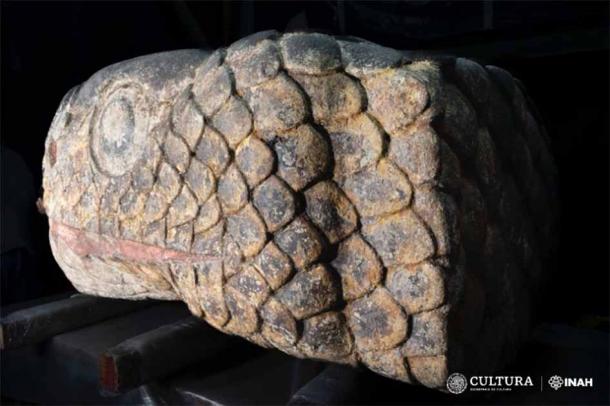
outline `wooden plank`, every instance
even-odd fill
[[[361,371],[350,366],[333,364],[328,367],[296,392],[289,401],[287,405],[315,405],[338,404],[351,404],[355,403],[359,400],[361,383],[359,380]]]
[[[76,329],[110,318],[150,306],[159,302],[153,301],[133,301],[102,298],[78,294],[68,298],[15,311],[3,317],[0,322],[0,349],[4,350],[37,343],[58,334]]]
[[[256,348],[252,345],[247,347],[243,343],[220,356],[220,361],[208,367],[198,365],[188,369],[188,373],[181,373],[162,383],[167,387],[171,387],[181,396],[182,400],[170,404],[207,405],[285,405],[295,392],[318,374],[324,367],[323,363],[317,361],[296,358],[276,350],[265,350]]]
[[[200,320],[194,317],[189,317],[170,324],[163,326],[126,340],[119,344],[107,350],[100,358],[99,364],[100,372],[100,384],[102,391],[109,395],[122,393],[139,386],[169,376],[186,367],[218,354],[229,346],[234,340],[212,328]]]

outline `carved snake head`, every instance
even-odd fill
[[[109,257],[120,257],[121,249],[99,235],[141,242],[141,231],[133,232],[133,218],[141,214],[152,191],[166,203],[180,186],[177,170],[161,164],[163,153],[162,140],[172,128],[172,115],[177,116],[190,108],[187,98],[179,98],[188,92],[197,68],[210,53],[198,50],[183,50],[150,55],[115,64],[100,70],[84,83],[71,89],[64,97],[51,125],[46,142],[46,153],[43,161],[44,191],[43,205],[51,223],[51,240],[53,245],[61,244],[64,249],[54,249],[54,254],[64,269],[73,269],[71,280],[83,290],[106,295],[114,290],[114,296],[133,296],[141,284],[138,277],[132,277],[136,291],[120,281],[126,273],[119,271],[124,267],[113,263],[108,266],[99,261],[95,267],[97,275],[89,275],[81,269],[92,268],[92,264],[83,264],[79,254],[94,254],[97,250]],[[159,203],[156,213],[149,215],[162,217],[167,207]],[[133,254],[144,253],[140,247],[122,247]],[[166,185],[154,187],[160,175]],[[96,277],[99,281],[92,285],[88,280]],[[124,285],[125,289],[111,288]]]
[[[522,278],[536,279],[534,259],[551,235],[553,214],[545,185],[553,185],[552,162],[527,103],[509,74],[464,60],[423,58],[413,61],[403,53],[364,41],[318,34],[262,32],[209,55],[201,51],[176,51],[139,58],[106,68],[66,95],[50,130],[44,162],[44,205],[50,219],[53,255],[78,290],[109,297],[182,299],[193,313],[219,329],[294,355],[354,364],[359,362],[386,376],[441,388],[453,363],[471,358],[493,365],[527,320]],[[459,341],[480,337],[483,347],[499,351],[481,358],[477,339],[462,347]],[[538,216],[530,219],[525,201]],[[495,74],[502,86],[491,83]],[[534,227],[546,238],[537,239]]]

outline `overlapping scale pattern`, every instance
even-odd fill
[[[132,171],[117,177],[91,173],[77,162],[63,162],[74,175],[53,188],[83,188],[76,199],[62,201],[57,209],[62,222],[102,234],[218,259],[180,267],[168,265],[163,274],[191,309],[215,327],[291,354],[352,364],[361,363],[384,376],[434,387],[442,386],[448,370],[466,361],[475,369],[499,365],[514,348],[512,333],[524,330],[527,308],[512,302],[529,300],[538,277],[534,270],[544,258],[552,239],[554,171],[546,140],[521,87],[506,71],[465,60],[409,59],[399,52],[361,40],[339,40],[324,34],[283,34],[267,32],[253,35],[211,55],[196,68],[187,89],[177,95],[167,119],[152,129],[144,147],[147,155]],[[92,214],[83,225],[70,218],[78,210]],[[95,191],[85,190],[87,176],[98,176]],[[492,349],[477,355],[476,347],[482,343]]]

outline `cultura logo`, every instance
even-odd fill
[[[555,375],[551,377],[550,377],[548,381],[550,387],[554,389],[555,390],[557,390],[563,386],[563,379],[560,377],[556,375]]]
[[[461,394],[466,390],[468,383],[466,378],[463,374],[459,373],[453,373],[447,378],[447,382],[446,384],[448,391],[454,394]]]
[[[452,373],[447,379],[446,385],[449,392],[455,394],[459,394],[464,392],[468,389],[470,391],[511,391],[515,387],[534,387],[531,376],[473,376],[466,378],[462,373]]]

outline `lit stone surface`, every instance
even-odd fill
[[[247,205],[238,213],[227,218],[227,233],[232,236],[234,241],[238,244],[243,255],[247,257],[255,255],[263,248],[266,238],[266,232],[264,224],[262,220],[252,205]]]
[[[281,348],[288,347],[294,345],[298,338],[298,334],[296,321],[290,312],[276,299],[272,298],[262,307],[261,315],[264,321],[262,329],[263,334],[268,340]]]
[[[349,322],[356,341],[356,345],[364,351],[389,349],[396,346],[406,338],[408,325],[406,315],[399,305],[394,301],[389,293],[384,288],[378,288],[371,294],[363,298],[356,300],[349,305],[347,310]]]
[[[364,216],[378,216],[395,212],[409,205],[411,197],[411,186],[406,177],[395,165],[388,161],[383,160],[375,167],[370,167],[351,176],[344,182],[344,188],[348,196],[354,203],[359,212]]]
[[[309,112],[305,102],[306,98],[294,81],[284,74],[281,74],[273,79],[250,89],[246,95],[246,99],[249,105],[254,114],[255,128],[262,132],[268,132],[285,131],[295,127],[305,120]]]
[[[400,129],[413,122],[418,115],[422,113],[428,102],[429,95],[425,85],[415,77],[406,69],[393,69],[372,77],[364,79],[364,86],[366,90],[369,102],[369,109],[376,119],[378,119],[385,129],[392,135],[394,131]]]
[[[305,268],[316,260],[322,254],[323,246],[323,241],[319,233],[313,225],[304,217],[298,217],[287,226],[276,234],[275,241],[279,248],[284,252],[290,256],[295,265],[299,268]]]
[[[382,266],[373,249],[364,241],[360,235],[354,234],[339,244],[337,255],[332,264],[341,277],[343,296],[346,300],[352,300],[362,296],[370,291],[381,281],[382,273]]]
[[[307,190],[305,194],[307,209],[307,215],[320,230],[322,230],[330,242],[334,243],[342,239],[347,236],[357,228],[357,214],[353,206],[338,186],[332,182],[324,181],[317,184]]]
[[[234,213],[246,205],[248,197],[248,189],[244,177],[239,171],[236,166],[230,166],[224,174],[220,178],[218,182],[218,197],[224,214],[229,214]]]
[[[219,133],[206,126],[206,129],[196,149],[196,157],[213,171],[216,176],[220,176],[227,166],[229,162],[229,151],[226,142]]]
[[[292,265],[289,257],[285,254],[272,242],[269,242],[263,249],[257,258],[255,264],[255,266],[271,287],[274,289],[280,288],[292,273]]]
[[[338,292],[333,279],[332,275],[326,266],[318,265],[307,271],[300,271],[283,287],[277,293],[277,297],[291,312],[296,318],[301,319],[318,313],[324,310],[326,310],[336,302]]]
[[[278,158],[278,175],[291,186],[293,190],[299,191],[309,184],[309,183],[323,175],[329,165],[330,156],[327,142],[311,125],[304,125],[288,133],[285,137],[277,141],[274,148]]]
[[[254,204],[261,214],[266,224],[269,231],[273,232],[284,226],[294,217],[295,211],[295,199],[292,191],[285,183],[275,176],[271,176],[255,189],[253,196],[253,200]]]
[[[393,296],[405,309],[409,314],[418,313],[424,311],[433,309],[441,305],[445,300],[446,291],[444,280],[444,274],[441,268],[428,262],[421,262],[423,263],[409,266],[400,266],[390,269],[386,281],[386,286]]]
[[[236,151],[236,162],[240,170],[243,174],[250,188],[257,186],[257,185],[271,174],[274,166],[275,158],[271,150],[266,146],[264,142],[254,137],[249,137],[240,144]]]
[[[215,189],[216,184],[214,176],[211,170],[205,165],[196,159],[193,159],[186,174],[184,176],[186,182],[197,198],[200,203],[204,203]]]
[[[50,128],[43,163],[43,205],[50,222],[50,242],[56,260],[79,292],[116,298],[184,300],[191,312],[216,328],[265,347],[274,347],[294,356],[365,366],[385,377],[442,389],[450,372],[477,371],[488,376],[509,362],[529,327],[532,298],[540,288],[545,262],[552,251],[557,204],[557,176],[544,132],[521,85],[505,71],[460,58],[437,58],[420,53],[410,61],[408,54],[355,38],[337,39],[327,34],[263,32],[254,34],[212,54],[199,50],[174,51],[137,58],[105,68],[65,97]]]
[[[375,223],[368,224],[362,228],[364,237],[376,251],[381,258],[385,266],[390,266],[398,264],[415,264],[431,256],[434,252],[434,243],[428,231],[426,226],[417,216],[412,210],[406,210],[386,217]]]

